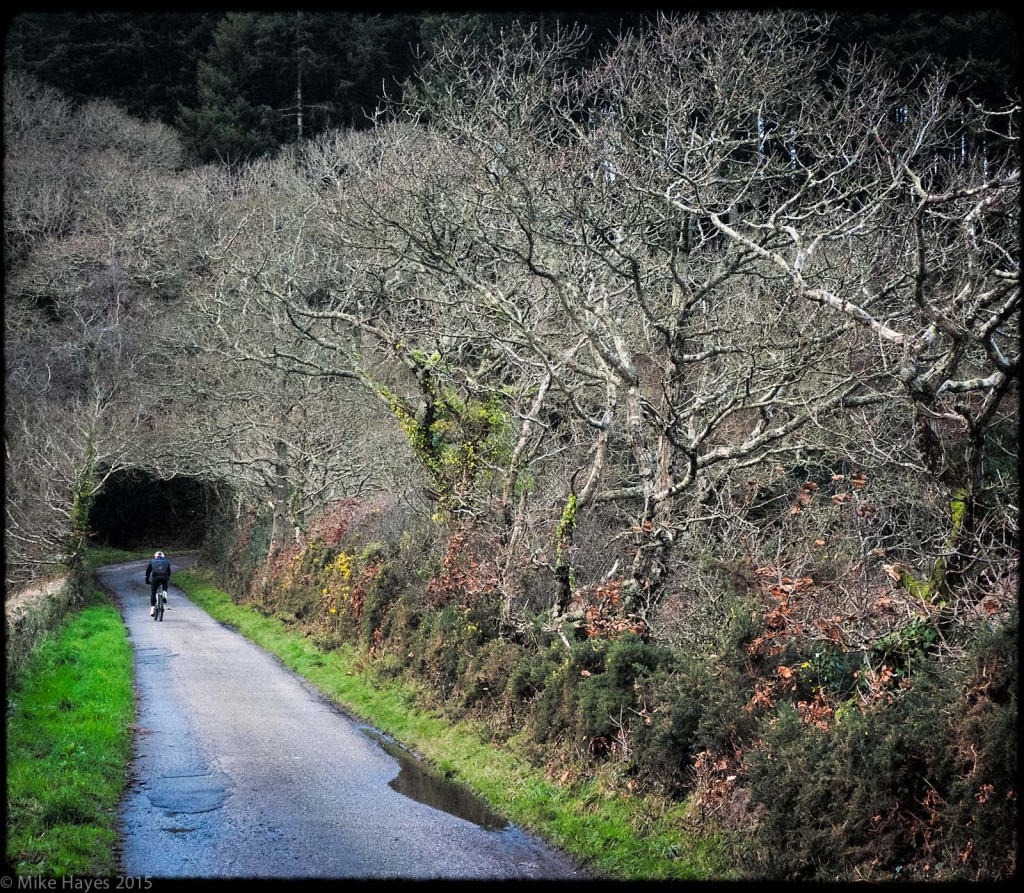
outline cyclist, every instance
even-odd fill
[[[163,551],[157,550],[147,566],[145,577],[146,583],[151,585],[151,617],[155,615],[156,593],[160,584],[168,585],[171,574],[171,566]]]

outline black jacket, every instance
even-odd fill
[[[171,574],[171,568],[169,560],[165,559],[151,559],[147,567],[145,577],[146,583],[151,583],[151,576],[160,579],[169,579]],[[154,571],[154,561],[158,562],[162,564],[166,564],[166,570],[160,569]]]

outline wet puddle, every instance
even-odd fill
[[[489,831],[504,830],[509,823],[463,786],[431,772],[415,756],[395,742],[373,729],[361,728],[362,733],[376,742],[390,755],[399,761],[400,769],[398,776],[389,783],[391,788],[402,795],[473,823]]]

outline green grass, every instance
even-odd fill
[[[36,647],[8,693],[7,742],[8,813],[7,859],[19,875],[112,875],[115,870],[113,847],[117,837],[116,810],[125,781],[135,714],[132,680],[132,656],[119,611],[96,589],[89,604],[74,614]]]
[[[102,545],[91,545],[86,549],[85,562],[88,570],[91,574],[104,565],[121,563],[151,557],[153,553],[149,550],[128,550]]]
[[[349,711],[420,753],[442,773],[467,785],[509,820],[539,835],[576,857],[579,863],[595,877],[625,880],[727,880],[735,878],[723,845],[715,839],[693,837],[684,830],[684,807],[623,794],[595,781],[569,788],[555,785],[509,750],[492,747],[469,723],[452,724],[431,711],[416,706],[424,701],[409,683],[380,683],[370,672],[360,669],[355,650],[349,645],[326,653],[277,618],[265,616],[250,607],[237,605],[198,571],[178,573],[174,580],[198,606],[270,652]]]

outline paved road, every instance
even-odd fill
[[[568,859],[513,826],[498,827],[464,808],[448,811],[431,807],[432,797],[400,794],[423,789],[422,777],[408,785],[408,761],[399,761],[372,730],[353,721],[272,656],[214,620],[172,585],[164,622],[149,618],[149,588],[144,582],[145,561],[102,568],[99,581],[117,595],[134,650],[138,693],[138,731],[132,780],[123,805],[122,872],[127,876],[165,877],[491,879],[584,879]]]

